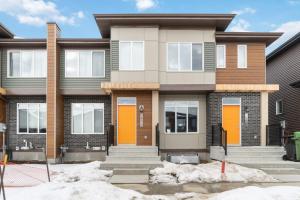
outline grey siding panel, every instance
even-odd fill
[[[60,89],[100,89],[101,82],[104,81],[109,81],[111,72],[110,69],[110,50],[105,50],[105,77],[103,78],[66,78],[65,75],[65,50],[61,50],[60,63]]]
[[[108,127],[111,122],[111,100],[110,96],[106,95],[101,95],[103,96],[65,96],[64,101],[64,139],[65,145],[72,149],[84,149],[84,146],[85,148],[87,141],[91,147],[93,147],[97,146],[97,147],[106,145],[106,137],[107,139],[106,131]],[[71,131],[71,104],[73,103],[104,103],[104,134],[72,134]]]
[[[260,112],[260,93],[210,93],[207,97],[207,147],[211,146],[212,140],[212,125],[217,125],[222,123],[222,97],[237,97],[241,98],[241,138],[242,146],[260,146],[260,117],[261,119]],[[246,106],[248,109],[248,124],[245,124],[245,114]]]
[[[24,142],[25,138],[28,142],[32,142],[33,146],[37,147],[37,146],[41,147],[46,145],[46,134],[17,134],[17,103],[46,103],[46,97],[44,96],[8,96],[7,99],[7,107],[6,111],[7,125],[7,133],[6,140],[9,149],[15,150],[16,146],[24,146]]]
[[[46,86],[46,78],[8,78],[7,75],[7,70],[8,72],[7,66],[8,60],[7,53],[7,49],[4,49],[1,53],[1,59],[2,57],[1,63],[1,67],[2,65],[1,71],[2,87],[9,89],[12,88],[45,88]]]
[[[204,70],[207,71],[215,71],[216,65],[216,44],[213,42],[205,42],[204,45]]]
[[[112,40],[111,43],[111,62],[112,70],[119,70],[119,41],[116,40]]]
[[[284,119],[286,122],[286,128],[287,132],[300,131],[300,121],[299,123],[300,115],[300,106],[299,102],[300,96],[300,88],[294,88],[289,85],[291,83],[300,80],[300,43],[293,45],[289,49],[268,61],[267,66],[267,84],[279,84],[280,88],[279,92],[271,93],[269,95],[269,124],[277,124]],[[283,102],[283,114],[276,115],[276,100],[280,100],[280,98]]]

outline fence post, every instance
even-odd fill
[[[43,146],[43,150],[45,158],[46,165],[47,171],[48,180],[50,183],[50,176],[48,163],[47,154],[45,149]]]

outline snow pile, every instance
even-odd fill
[[[273,177],[260,170],[243,167],[239,165],[226,163],[226,168],[225,175],[226,176],[222,177],[221,172],[221,162],[214,162],[206,164],[192,165],[180,165],[171,163],[164,161],[163,163],[164,167],[155,169],[150,171],[151,178],[150,179],[151,183],[157,183],[178,184],[193,182],[205,183],[222,182],[222,181],[227,182],[278,182]]]
[[[109,179],[112,175],[112,171],[104,170],[100,170],[100,166],[101,162],[99,161],[96,161],[85,164],[76,164],[72,165],[68,164],[58,165],[50,165],[50,170],[52,171],[51,176],[51,181],[54,182],[69,182],[86,181],[84,182],[93,181],[108,181]]]
[[[252,186],[248,186],[250,187],[246,187],[232,190],[221,193],[209,199],[210,200],[255,200],[300,200],[300,187],[284,186],[275,186],[267,188],[263,188]]]

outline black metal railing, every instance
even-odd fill
[[[219,146],[223,147],[225,154],[226,156],[227,154],[227,130],[224,129],[221,124],[217,124],[219,125],[213,125],[212,128],[212,146]]]
[[[282,124],[271,124],[266,126],[266,145],[271,146],[281,146],[283,143],[283,135],[284,131],[281,125]]]
[[[114,145],[114,125],[110,124],[107,129],[107,141],[106,150],[108,156],[109,154],[109,147]]]
[[[156,133],[156,145],[158,149],[158,156],[160,153],[160,136],[159,127],[159,123],[157,123],[155,127]]]

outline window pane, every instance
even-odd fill
[[[202,44],[192,44],[192,70],[202,70]]]
[[[119,57],[120,61],[119,66],[120,64],[120,69],[130,69],[131,65],[130,67],[131,52],[130,45],[131,47],[130,42],[120,42],[120,56],[119,54],[120,58]]]
[[[70,51],[66,52],[66,68],[65,66],[66,73],[66,77],[76,77],[78,73],[78,58],[79,60],[78,52],[73,52]]]
[[[73,127],[73,133],[82,133],[82,105],[80,104],[72,104],[72,111]]]
[[[47,55],[46,51],[36,51],[35,54],[35,60],[34,65],[35,71],[34,69],[35,75],[35,77],[46,77],[47,71]]]
[[[25,109],[19,109],[19,133],[27,133],[27,110]]]
[[[93,55],[93,61],[92,65],[93,69],[93,76],[102,77],[106,76],[105,75],[105,68],[104,57],[104,53],[102,52],[93,52],[92,57]]]
[[[168,69],[171,70],[178,70],[179,65],[178,60],[178,44],[168,44]]]
[[[178,107],[177,110],[177,132],[186,132],[187,130],[187,108],[182,107]]]
[[[222,68],[226,67],[225,66],[225,58],[224,60],[225,56],[225,47],[222,45],[223,46],[219,45],[217,47],[217,67]]]
[[[198,109],[194,107],[189,107],[188,110],[188,132],[197,132],[197,115]]]
[[[175,108],[173,107],[166,107],[165,110],[165,115],[166,121],[165,123],[166,133],[172,133],[170,132],[174,133],[175,131]]]
[[[245,68],[246,66],[246,46],[244,45],[238,45],[238,67],[241,68]]]
[[[45,119],[47,119],[46,116],[46,104],[40,104],[39,117],[39,132],[42,133],[46,133],[47,120]]]
[[[32,70],[33,64],[33,52],[31,51],[23,51],[21,57],[21,76],[24,77],[29,77],[33,76],[33,68]]]
[[[19,77],[20,75],[20,53],[18,52],[11,52],[9,53],[10,63],[10,73],[9,75],[13,77]]]
[[[180,45],[180,69],[184,71],[191,70],[191,48],[190,44],[182,43]]]
[[[91,55],[89,51],[80,51],[79,54],[79,77],[91,77],[92,75],[92,68],[91,59]]]
[[[143,43],[141,42],[133,42],[132,45],[132,63],[133,69],[141,70],[145,67],[143,66],[144,58]]]
[[[28,109],[28,121],[29,133],[38,133],[38,109]]]
[[[84,104],[83,107],[84,107],[83,120],[84,120],[83,127],[83,132],[86,133],[93,133],[93,105],[91,104]]]
[[[103,110],[101,109],[95,109],[94,112],[94,132],[97,133],[102,133],[104,132],[103,121]]]

